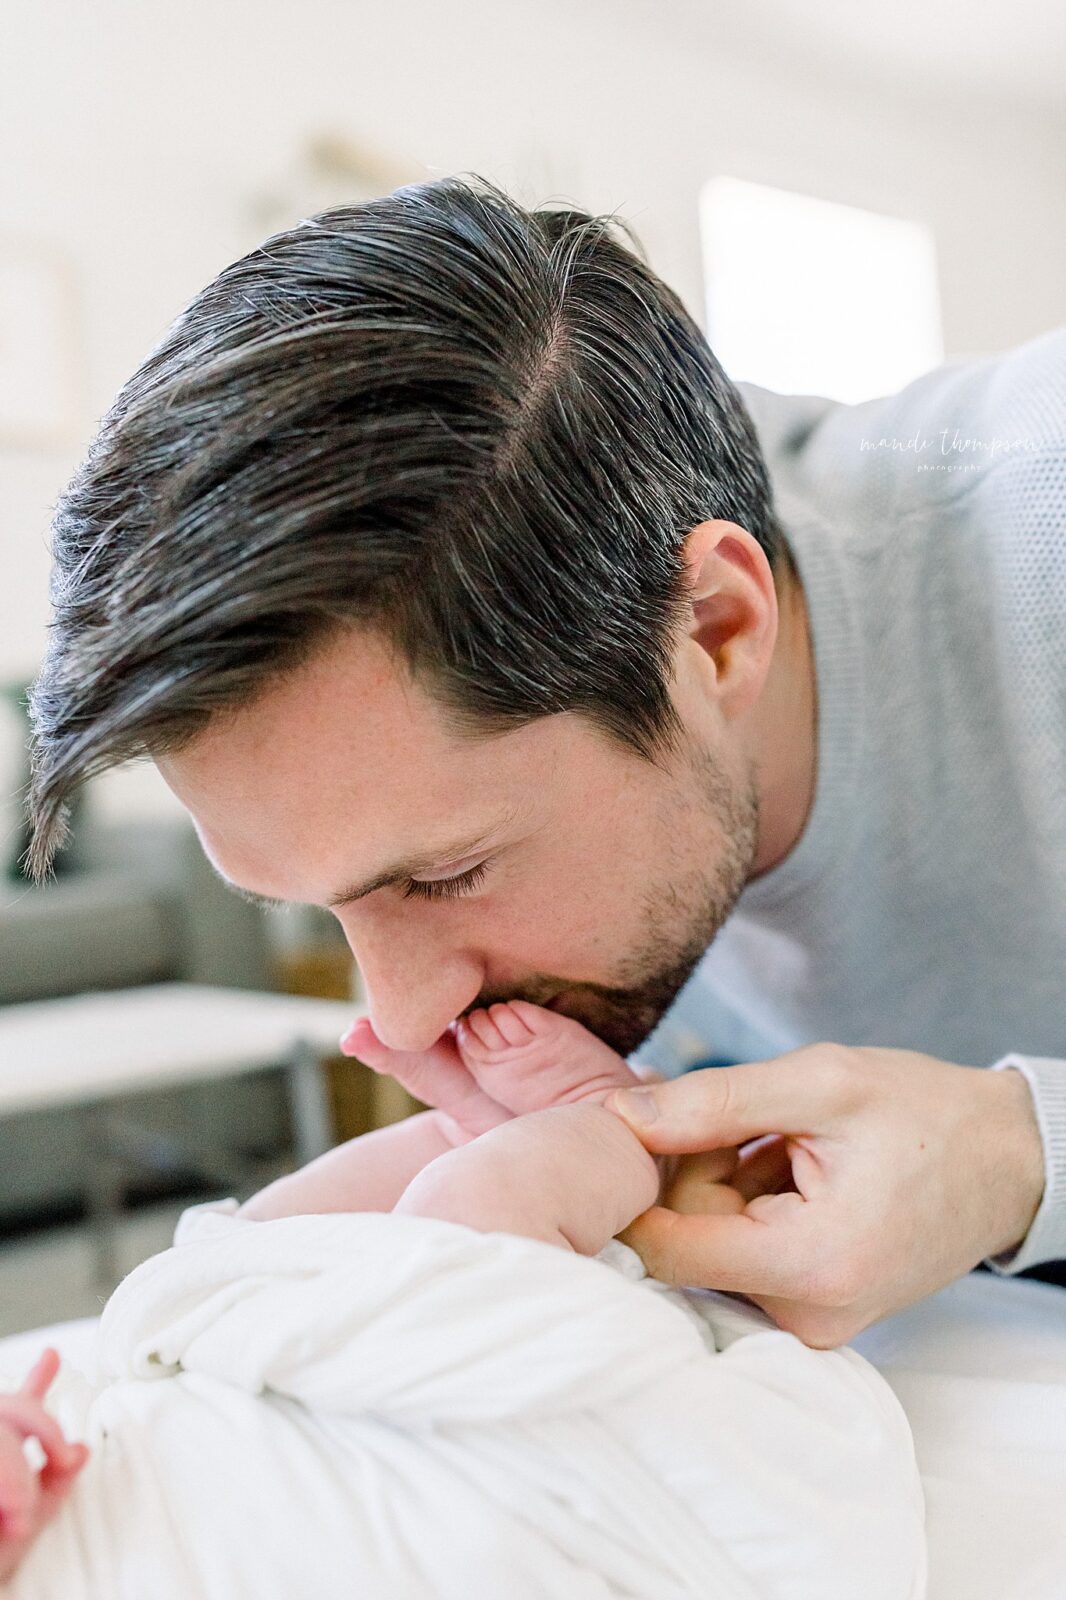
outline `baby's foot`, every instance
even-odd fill
[[[374,1071],[391,1074],[421,1102],[442,1110],[467,1137],[475,1137],[515,1115],[558,1104],[602,1101],[611,1090],[640,1082],[624,1060],[575,1021],[519,999],[476,1011],[459,1021],[429,1051],[412,1053],[393,1050],[379,1041],[368,1018],[359,1018],[341,1042],[342,1051],[361,1060]]]
[[[473,1081],[516,1116],[566,1105],[598,1106],[616,1089],[644,1083],[625,1060],[575,1020],[520,999],[479,1010],[458,1021],[454,1030],[459,1053]],[[671,1181],[677,1157],[657,1157],[654,1161],[641,1152],[663,1181]]]
[[[473,1012],[457,1022],[455,1033],[460,1055],[475,1082],[499,1104],[516,1115],[562,1104],[601,1103],[611,1091],[641,1082],[623,1058],[574,1020],[519,999]]]
[[[439,1109],[450,1122],[446,1130],[450,1144],[473,1138],[510,1119],[511,1113],[482,1089],[461,1058],[453,1032],[446,1032],[431,1049],[421,1052],[407,1052],[391,1049],[378,1039],[368,1017],[359,1017],[341,1041],[341,1052],[356,1058],[375,1072],[391,1075],[423,1104]]]

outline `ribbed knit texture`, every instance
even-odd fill
[[[818,770],[813,807],[800,841],[780,864],[751,883],[696,973],[637,1058],[672,1076],[702,1057],[757,1060],[820,1040],[911,1049],[970,1066],[1018,1066],[1031,1086],[1044,1143],[1047,1181],[1041,1208],[1020,1248],[988,1262],[1007,1273],[1066,1256],[1066,334],[1063,330],[1002,356],[948,365],[889,398],[857,406],[744,390],[773,473],[781,517],[803,581],[810,616],[818,696]]]

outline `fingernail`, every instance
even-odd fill
[[[656,1119],[658,1115],[658,1103],[654,1093],[646,1089],[624,1089],[613,1092],[606,1103],[608,1108],[632,1122],[643,1125]]]

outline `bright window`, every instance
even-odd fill
[[[943,360],[935,249],[930,231],[920,224],[724,176],[707,182],[701,197],[701,228],[707,288],[707,334],[713,350],[730,376],[785,393],[819,394],[851,403],[893,392]]]

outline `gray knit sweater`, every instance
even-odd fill
[[[774,477],[781,517],[803,581],[810,613],[819,704],[818,767],[814,805],[800,841],[778,866],[746,886],[737,907],[668,1015],[636,1057],[673,1076],[701,1057],[758,1060],[818,1040],[913,1049],[964,1065],[1020,1068],[1031,1086],[1044,1142],[1047,1178],[1041,1207],[1022,1246],[988,1262],[1006,1274],[1066,1256],[1066,329],[1005,355],[947,365],[892,397],[856,406],[745,389]]]

